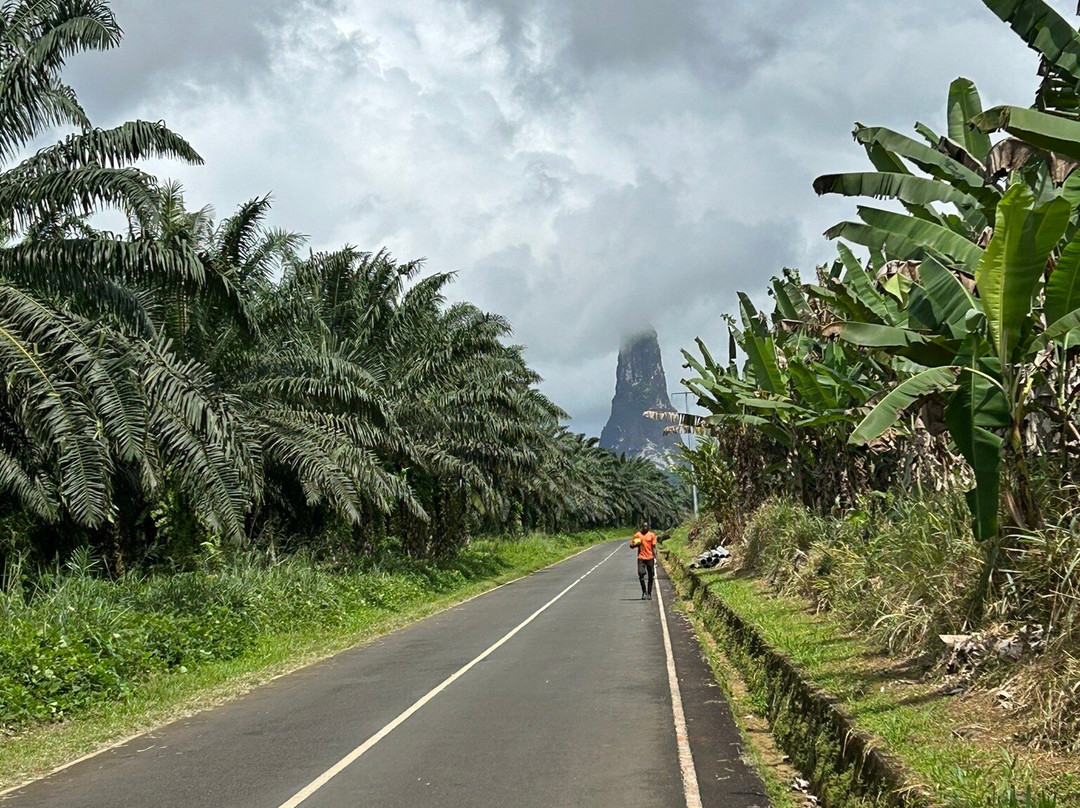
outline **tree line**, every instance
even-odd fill
[[[314,253],[296,233],[268,226],[269,196],[250,200],[219,221],[210,208],[190,209],[178,184],[160,181],[134,165],[150,157],[202,164],[193,146],[161,122],[132,121],[111,129],[94,128],[61,71],[72,53],[117,47],[122,29],[104,0],[20,0],[0,7],[0,370],[0,519],[6,528],[2,553],[34,552],[45,558],[84,543],[101,549],[118,567],[150,559],[181,560],[206,544],[310,543],[363,553],[388,542],[413,555],[450,552],[472,534],[509,529],[572,529],[649,519],[662,524],[678,518],[681,497],[664,474],[645,461],[617,457],[562,425],[567,415],[545,397],[503,317],[445,297],[452,275],[353,247]],[[127,224],[118,234],[95,227],[95,213],[119,210]],[[72,133],[27,156],[28,148],[58,126]]]

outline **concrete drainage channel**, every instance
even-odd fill
[[[697,615],[745,678],[749,690],[763,695],[769,711],[766,717],[779,747],[811,783],[813,791],[824,808],[928,808],[932,804],[925,792],[910,782],[897,761],[879,748],[878,740],[857,728],[831,696],[808,683],[793,663],[764,639],[755,626],[746,622],[715,594],[677,557],[665,552],[661,558],[681,597],[693,603]]]

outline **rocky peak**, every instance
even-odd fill
[[[662,468],[668,467],[663,455],[680,444],[676,435],[664,435],[664,423],[645,418],[643,414],[646,410],[674,411],[669,398],[666,379],[656,332],[651,330],[633,335],[624,340],[619,353],[615,393],[610,417],[601,434],[600,445],[617,453],[629,456],[643,456]]]

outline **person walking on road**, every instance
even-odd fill
[[[631,539],[630,546],[637,548],[637,570],[642,593],[641,600],[651,600],[655,575],[655,552],[657,544],[657,537],[650,530],[648,522],[643,522],[640,531]]]

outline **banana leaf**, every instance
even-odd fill
[[[803,410],[803,408],[787,400],[761,398],[753,396],[741,397],[739,401],[740,406],[751,409],[779,412]]]
[[[967,332],[966,319],[968,312],[978,307],[977,301],[967,290],[953,272],[945,268],[933,258],[927,258],[920,266],[920,283],[911,288],[909,311],[914,323],[920,323],[930,330],[953,339],[963,339]]]
[[[690,353],[684,349],[681,352],[686,363],[689,367],[697,372],[702,376],[708,375],[710,371]]]
[[[924,249],[905,235],[873,227],[864,223],[846,221],[838,224],[825,231],[825,237],[829,239],[841,239],[873,249],[883,249],[892,259],[921,261],[925,255]]]
[[[1000,387],[987,378],[996,369],[980,357],[977,338],[972,337],[968,344],[974,348],[968,351],[958,379],[957,387],[945,410],[945,422],[953,441],[974,472],[976,487],[964,494],[973,517],[973,532],[979,541],[996,536],[998,529],[997,513],[999,504],[1003,438],[990,430],[1008,427],[1010,423],[1009,405]]]
[[[766,391],[775,395],[781,395],[786,392],[782,376],[776,361],[776,352],[775,345],[771,337],[760,337],[750,332],[742,332],[732,327],[731,332],[739,346],[747,356],[747,367],[755,385]]]
[[[698,404],[714,414],[721,414],[736,411],[738,407],[736,394],[730,390],[712,383],[706,379],[683,379],[682,384],[698,398]]]
[[[983,206],[992,208],[1000,197],[1000,192],[992,186],[986,184],[982,176],[936,149],[884,127],[865,127],[857,124],[854,134],[856,140],[867,148],[872,144],[877,145],[891,153],[908,160],[922,170],[938,179],[950,184],[978,199]]]
[[[849,437],[849,444],[864,445],[878,438],[894,425],[908,408],[918,400],[928,395],[949,390],[956,386],[957,367],[946,366],[926,370],[904,381],[888,393],[863,419]]]
[[[980,96],[973,82],[969,79],[960,77],[951,82],[948,99],[948,124],[949,138],[962,146],[979,163],[984,163],[991,147],[991,143],[987,134],[972,128],[968,124],[971,119],[983,111]]]
[[[1080,213],[1080,171],[1074,170],[1068,176],[1060,189],[1061,194],[1069,203],[1073,211],[1072,220],[1075,224]]]
[[[813,187],[817,195],[834,194],[846,196],[866,196],[882,199],[894,199],[907,203],[920,206],[935,202],[950,203],[962,208],[980,207],[979,200],[967,193],[939,180],[919,177],[909,174],[878,172],[851,173],[822,175],[815,179]]]
[[[875,395],[880,392],[880,385],[875,379],[871,387],[861,381],[862,374],[866,369],[876,365],[871,358],[861,355],[853,361],[847,361],[847,357],[841,356],[839,368],[830,366],[826,361],[816,363],[815,368],[821,375],[827,377],[837,388],[848,396],[855,405],[861,405]],[[835,356],[828,350],[825,357],[828,362],[835,361]],[[831,344],[830,349],[835,350],[839,347]]]
[[[913,281],[904,275],[897,273],[881,284],[883,290],[887,293],[902,306],[906,306]]]
[[[850,343],[864,347],[886,349],[889,354],[906,357],[924,366],[936,366],[950,363],[955,355],[955,350],[935,339],[904,328],[871,323],[849,322],[842,325],[840,337]]]
[[[971,125],[986,133],[1003,131],[1039,149],[1080,160],[1080,122],[1031,109],[1012,106],[997,106],[971,119]]]
[[[983,0],[984,4],[1003,21],[1007,23],[1030,47],[1040,53],[1049,62],[1080,81],[1080,35],[1071,24],[1043,0]]]
[[[854,420],[852,416],[844,412],[832,412],[816,415],[794,422],[794,426],[798,428],[814,428],[839,423],[850,423]]]
[[[864,347],[881,348],[900,348],[918,345],[925,345],[931,342],[929,338],[911,330],[894,326],[873,323],[857,322],[848,322],[841,324],[840,337],[850,343]]]
[[[1029,356],[1041,350],[1051,343],[1058,343],[1068,349],[1080,343],[1080,308],[1063,316],[1049,326],[1033,340]]]
[[[784,318],[791,320],[803,320],[812,314],[804,292],[800,286],[789,278],[773,278],[772,285],[777,308]]]
[[[936,146],[940,140],[940,136],[924,123],[916,121],[914,129],[923,137],[931,147],[936,147]]]
[[[695,341],[702,356],[706,366],[714,373],[720,370],[719,366],[712,357],[711,353],[705,344],[700,338],[696,338]]]
[[[899,156],[889,151],[879,144],[875,143],[863,144],[868,157],[875,169],[881,172],[913,175],[913,173]]]
[[[758,416],[739,413],[721,414],[706,417],[708,423],[716,425],[744,425],[751,426],[776,442],[790,449],[793,442],[791,434],[769,419]]]
[[[795,385],[795,389],[801,399],[818,411],[837,408],[839,404],[835,392],[829,390],[812,368],[801,362],[792,360],[788,364],[788,372]]]
[[[937,254],[951,258],[964,267],[974,268],[981,258],[983,252],[976,244],[944,227],[895,212],[864,206],[858,206],[859,217],[870,227],[889,234],[889,239],[881,245],[890,248],[896,239],[903,239],[895,243],[902,244],[906,241],[923,250],[929,250]],[[902,260],[917,260],[905,249],[899,254],[892,254],[887,257]]]
[[[851,287],[835,279],[829,279],[830,288],[825,288],[810,284],[805,287],[809,295],[819,300],[826,302],[834,313],[845,315],[845,319],[860,322],[879,322],[882,318],[871,309],[866,306],[855,294]]]
[[[764,338],[769,336],[769,330],[760,313],[749,297],[749,296],[742,292],[737,292],[740,305],[740,314],[743,324],[745,330],[758,336]]]
[[[999,360],[1002,365],[1011,362],[1015,348],[1019,344],[1022,330],[1031,317],[1032,301],[1050,254],[1064,233],[1070,214],[1068,203],[1060,197],[1037,209],[1033,209],[1034,195],[1025,185],[1018,183],[1011,187],[998,205],[995,233],[975,271],[976,282]]]
[[[877,290],[874,282],[862,265],[847,246],[841,243],[836,246],[846,269],[843,279],[848,294],[863,307],[873,313],[877,320],[884,323],[893,322],[899,308],[895,305],[890,306],[884,295]]]
[[[1080,308],[1080,231],[1069,242],[1063,250],[1045,288],[1044,311],[1047,323],[1054,323],[1072,311]]]

